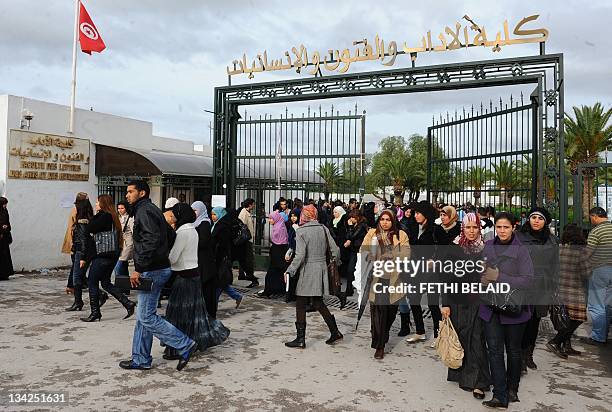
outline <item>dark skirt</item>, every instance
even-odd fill
[[[448,369],[448,375],[447,380],[458,383],[460,387],[468,390],[479,389],[485,391],[489,390],[491,382],[483,323],[479,316],[479,305],[473,304],[468,305],[451,305],[451,320],[464,350],[464,356],[462,366],[457,369]]]
[[[286,286],[284,282],[284,275],[289,265],[285,260],[285,255],[288,249],[288,245],[280,245],[272,244],[270,248],[270,262],[268,270],[266,274],[264,292],[265,294],[284,293],[286,289]]]
[[[371,323],[371,334],[372,340],[371,347],[375,349],[383,349],[388,342],[390,329],[395,320],[398,309],[398,305],[386,305],[370,303]]]
[[[225,341],[229,337],[230,331],[221,322],[208,316],[204,300],[202,296],[201,281],[199,276],[189,277],[177,276],[174,282],[171,294],[168,301],[165,318],[197,343],[201,352],[207,348],[218,345]],[[166,347],[166,354],[173,355],[179,355],[174,348]]]
[[[10,247],[7,241],[6,242],[3,238],[0,242],[0,278],[5,280],[14,274],[14,270],[10,251]]]

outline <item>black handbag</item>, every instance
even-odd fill
[[[118,234],[113,226],[113,230],[94,233],[93,237],[95,242],[96,254],[100,255],[105,254],[119,253]]]
[[[129,290],[151,291],[153,282],[152,279],[140,277],[140,284],[136,287],[132,287],[129,277],[122,276],[118,277],[115,277],[115,287],[124,290],[131,289]]]
[[[234,228],[232,242],[234,246],[238,246],[244,244],[252,238],[250,231],[246,225],[238,218]]]
[[[517,316],[522,312],[525,299],[525,293],[523,290],[515,288],[506,293],[498,293],[490,292],[485,295],[484,300],[491,308],[495,312],[508,316]]]
[[[550,306],[550,318],[553,324],[554,329],[557,331],[565,330],[569,328],[571,321],[567,308],[560,300],[558,296],[554,297],[555,304]]]

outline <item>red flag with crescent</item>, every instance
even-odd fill
[[[91,55],[91,52],[102,52],[106,47],[98,31],[82,2],[80,3],[79,22],[78,27],[79,41],[83,52]]]

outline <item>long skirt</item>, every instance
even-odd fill
[[[202,296],[201,281],[196,271],[196,276],[192,277],[187,277],[177,276],[174,282],[166,311],[166,319],[196,342],[200,350],[202,351],[209,347],[215,346],[220,344],[228,338],[230,331],[219,321],[208,316],[204,300]],[[174,348],[166,347],[166,354],[171,355],[178,355],[178,353]]]
[[[388,342],[390,329],[395,320],[398,309],[398,305],[390,304],[387,305],[375,303],[370,303],[371,323],[371,348],[378,349],[383,349]]]
[[[9,244],[4,240],[0,240],[0,279],[5,280],[14,274],[14,269],[13,267]]]
[[[284,293],[286,289],[286,286],[284,282],[284,274],[288,267],[288,264],[285,260],[285,255],[288,249],[288,245],[280,245],[272,244],[270,248],[270,264],[265,279],[264,293],[269,294],[280,293]]]
[[[457,369],[448,369],[447,381],[457,382],[461,388],[468,390],[479,389],[486,391],[490,389],[491,381],[483,323],[479,316],[479,305],[473,304],[467,305],[451,305],[451,320],[458,335],[461,344],[464,350],[464,356],[462,366]]]

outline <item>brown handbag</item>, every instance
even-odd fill
[[[340,295],[341,289],[341,282],[340,273],[336,261],[333,257],[331,251],[328,237],[324,227],[323,229],[327,247],[326,250],[326,258],[328,278],[329,288],[330,295],[336,296]]]

